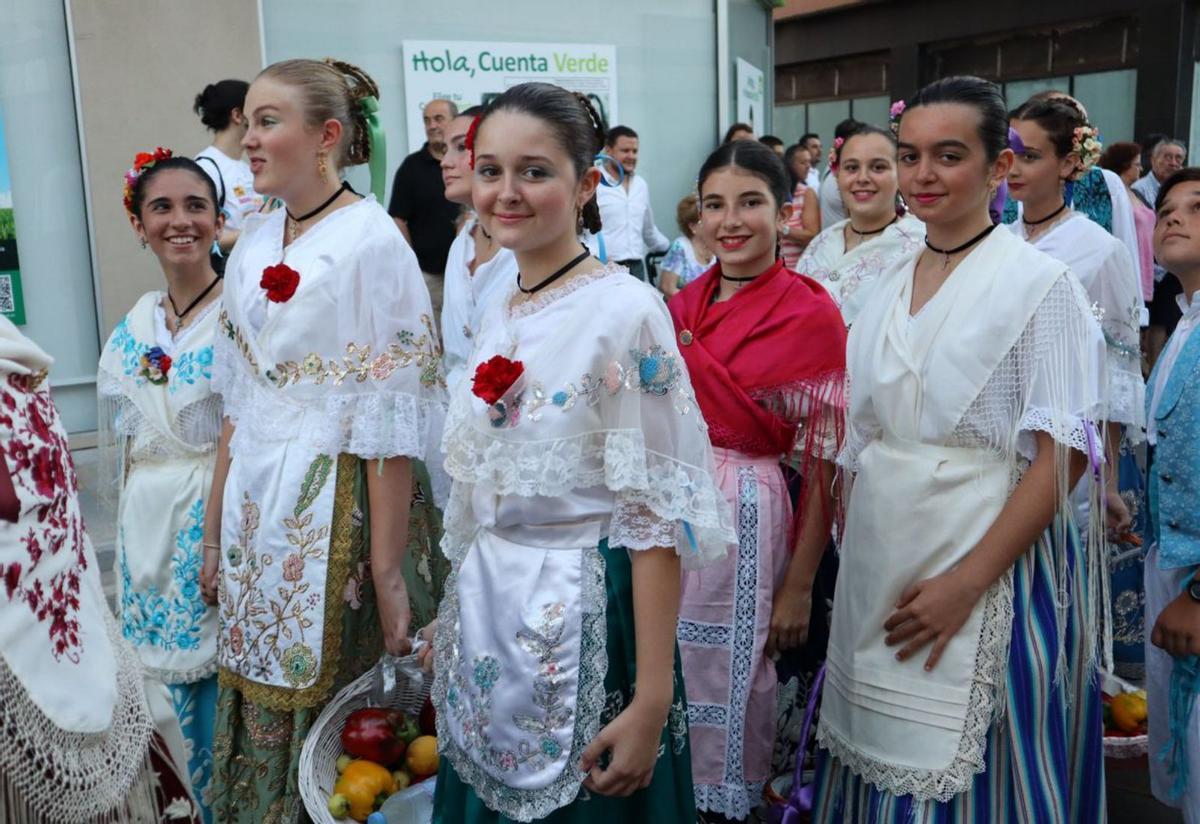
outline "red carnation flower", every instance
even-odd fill
[[[475,395],[485,401],[489,406],[498,402],[516,382],[524,372],[523,364],[519,361],[513,361],[497,354],[478,366],[474,376],[472,390]]]
[[[273,302],[282,303],[291,299],[300,283],[300,273],[285,264],[281,263],[264,268],[260,283],[260,287],[266,290],[267,298]]]

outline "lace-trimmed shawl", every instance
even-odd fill
[[[415,256],[387,214],[371,196],[327,216],[283,250],[283,210],[249,221],[230,261],[217,339],[212,387],[224,396],[225,412],[237,426],[232,447],[235,451],[250,449],[263,440],[303,439],[326,454],[350,453],[365,459],[407,455],[434,465],[444,417],[444,380],[441,370],[441,352],[428,297]],[[301,274],[297,291],[287,302],[270,303],[259,285],[262,270],[281,261]],[[444,491],[444,484],[435,483],[435,491]]]
[[[836,302],[847,326],[851,325],[869,298],[876,279],[900,260],[915,253],[923,247],[923,224],[913,216],[905,216],[876,236],[866,238],[849,252],[845,251],[845,229],[850,220],[842,220],[822,230],[804,251],[795,269],[819,282]]]
[[[1073,450],[1099,458],[1104,409],[1104,343],[1084,289],[1063,265],[1006,232],[993,232],[951,275],[985,279],[982,301],[955,303],[931,356],[921,363],[925,395],[915,424],[920,442],[986,450],[1005,458],[1010,467],[1010,490],[1037,454],[1035,432],[1047,432],[1054,440],[1057,504],[1054,547],[1067,547],[1066,533],[1073,521],[1070,493],[1069,452]],[[982,768],[988,730],[1005,708],[1004,678],[1013,610],[1011,583],[1004,575],[987,594],[967,721],[956,759],[943,771],[920,770],[878,760],[822,727],[821,740],[856,773],[896,794],[945,800],[966,788]],[[839,464],[850,473],[858,471],[858,457],[868,444],[892,430],[899,410],[875,408],[869,384],[855,375],[870,372],[855,353],[879,344],[875,331],[892,322],[892,312],[908,312],[908,295],[903,285],[912,281],[912,259],[894,267],[851,331],[849,357],[851,412]],[[1088,483],[1092,503],[1090,524],[1080,525],[1089,585],[1086,610],[1090,620],[1098,621],[1104,600],[1101,567],[1105,561],[1099,487],[1094,481]],[[982,364],[995,360],[981,388],[957,410],[938,402],[958,373],[979,369],[964,353],[980,353]],[[1070,597],[1070,569],[1065,551],[1054,558],[1060,658],[1053,663],[1060,677],[1066,670],[1064,638]],[[1024,300],[1025,326],[1007,337],[998,333]],[[1093,663],[1100,647],[1092,640],[1084,654]],[[933,300],[953,297],[949,280]]]
[[[1135,263],[1122,243],[1081,214],[1074,213],[1032,243],[1035,248],[1066,264],[1083,285],[1091,311],[1099,323],[1104,336],[1107,353],[1106,359],[1105,418],[1110,422],[1126,424],[1126,436],[1133,444],[1142,440],[1145,423],[1144,401],[1145,387],[1141,371],[1140,338],[1140,317],[1143,304]],[[1011,227],[1019,237],[1027,236],[1023,223]]]
[[[480,362],[500,353],[523,362],[524,374],[499,403],[490,407],[472,393],[469,378],[454,391],[444,442],[445,467],[457,485],[484,485],[497,495],[560,497],[571,491],[601,486],[616,494],[608,534],[611,544],[637,549],[675,545],[686,567],[695,567],[722,557],[735,539],[730,511],[715,482],[713,458],[705,424],[698,411],[667,313],[656,293],[628,276],[623,268],[611,266],[567,284],[509,313],[507,300],[492,306],[468,371],[471,376]],[[454,544],[465,545],[475,525],[468,505],[447,508],[447,554],[454,558]],[[524,324],[533,324],[541,335],[537,343],[522,345]]]
[[[27,822],[74,822],[87,821],[138,822],[153,820],[157,815],[151,769],[147,762],[154,724],[146,699],[141,666],[132,648],[122,639],[114,618],[103,609],[102,625],[117,661],[117,699],[109,728],[98,733],[72,733],[62,730],[41,711],[28,690],[0,658],[0,820]]]
[[[157,344],[155,324],[162,293],[155,291],[145,294],[115,328],[102,350],[97,377],[99,463],[100,467],[99,498],[114,513],[128,472],[128,461],[192,458],[213,452],[221,431],[222,399],[210,391],[209,382],[213,365],[213,345],[221,301],[213,303],[178,337],[166,385],[151,385],[140,373],[140,356]]]

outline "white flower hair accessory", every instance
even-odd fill
[[[1102,151],[1102,142],[1099,132],[1092,125],[1086,124],[1074,129],[1072,143],[1072,151],[1077,154],[1078,160],[1075,173],[1070,178],[1073,182],[1081,179],[1088,170],[1098,162]]]

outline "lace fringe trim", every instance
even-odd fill
[[[510,288],[505,297],[505,303],[510,318],[515,319],[526,317],[535,313],[564,297],[594,282],[616,274],[629,275],[628,269],[616,263],[609,263],[591,272],[572,277],[561,286],[550,288],[533,298],[515,306],[510,305],[515,288]]]
[[[747,820],[752,810],[758,806],[763,796],[765,782],[747,782],[743,784],[696,784],[694,790],[697,811],[715,813],[735,821]]]
[[[192,684],[212,676],[218,672],[218,661],[214,652],[213,658],[201,665],[190,669],[183,670],[158,668],[143,664],[144,672],[148,675],[168,685]]]
[[[213,388],[224,396],[224,412],[236,426],[233,449],[254,449],[258,443],[303,438],[313,448],[327,454],[348,453],[367,460],[399,456],[425,459],[436,453],[445,416],[445,405],[438,400],[400,391],[380,391],[357,393],[330,393],[321,399],[303,403],[287,397],[288,393],[264,388],[258,379],[231,365],[219,366],[214,364]]]
[[[1011,570],[987,592],[964,730],[953,762],[946,769],[934,770],[904,767],[877,759],[864,753],[824,723],[819,724],[818,741],[851,771],[869,783],[896,796],[910,795],[919,800],[946,801],[969,788],[975,775],[984,771],[988,731],[993,723],[1003,716],[1006,706],[1004,698],[1013,615],[1013,586]]]
[[[561,774],[545,788],[534,790],[516,789],[491,776],[457,745],[444,712],[437,713],[437,730],[442,754],[448,758],[463,781],[469,785],[487,807],[516,821],[528,822],[543,818],[574,801],[586,776],[578,767],[583,751],[599,732],[606,696],[604,684],[608,666],[607,645],[607,596],[605,582],[605,561],[598,548],[584,549],[581,592],[583,625],[581,636],[580,671],[572,745]],[[458,664],[458,630],[461,605],[457,593],[457,580],[462,554],[456,558],[445,586],[445,595],[435,635],[436,666],[432,695],[434,707],[445,707],[449,671]]]
[[[64,732],[43,715],[20,682],[0,658],[0,820],[39,822],[113,821],[154,821],[153,769],[148,765],[149,743],[155,727],[145,697],[142,669],[135,652],[121,637],[114,618],[104,611],[104,621],[117,663],[118,696],[110,729],[100,733],[84,734]]]
[[[499,495],[559,497],[575,489],[603,486],[614,492],[638,492],[658,516],[667,520],[685,520],[693,525],[728,530],[729,540],[736,540],[730,514],[717,503],[724,500],[710,472],[647,449],[641,429],[601,430],[555,440],[520,443],[503,442],[480,434],[464,425],[445,437],[446,469],[454,480],[472,484],[486,484]],[[668,482],[668,487],[659,488],[659,482]]]

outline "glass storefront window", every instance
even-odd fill
[[[95,373],[99,350],[97,316],[66,21],[63,4],[32,0],[10,0],[0,5],[0,31],[5,32],[5,46],[0,52],[0,104],[11,184],[11,196],[26,320],[22,330],[56,358],[49,377],[62,418],[70,433],[96,429]]]

